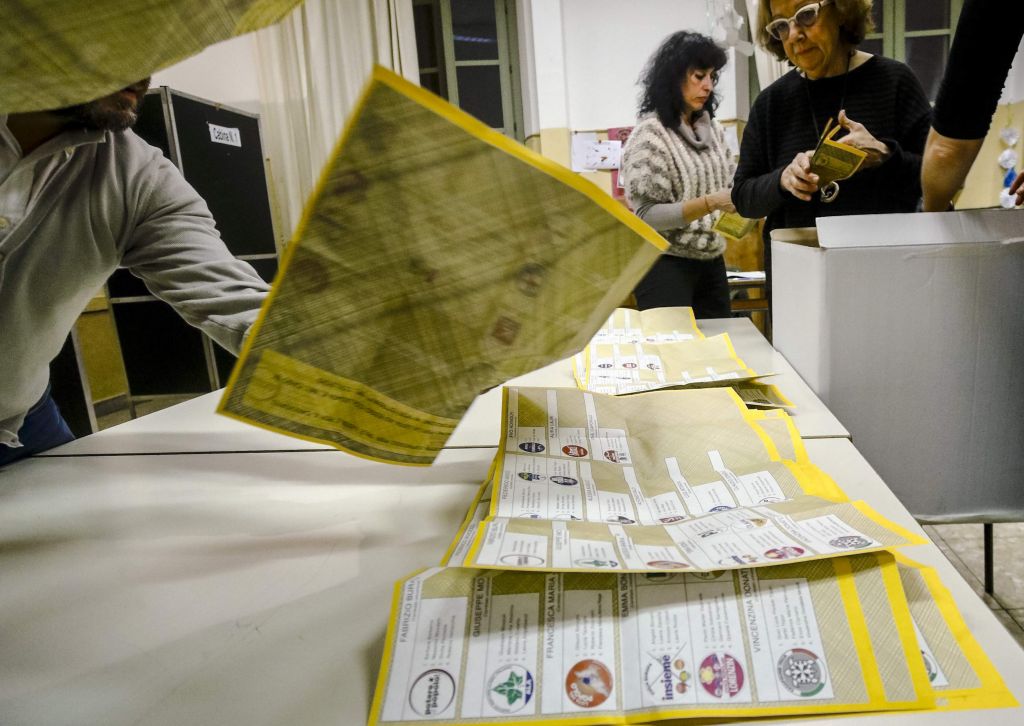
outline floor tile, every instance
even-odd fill
[[[1014,620],[1008,612],[1003,610],[994,610],[993,612],[1012,637],[1024,648],[1024,628],[1018,622]]]
[[[1002,607],[998,601],[984,592],[984,585],[982,579],[976,575],[971,570],[960,558],[957,552],[953,549],[941,539],[933,539],[934,542],[954,567],[970,586],[975,593],[991,608],[996,609],[1001,609]]]
[[[929,525],[930,529],[947,541],[958,540],[966,540],[983,542],[984,525],[980,523],[971,523],[967,524],[953,524]],[[1024,537],[1024,522],[1016,522],[1012,523],[994,523],[993,539],[1008,537]]]
[[[1015,609],[1011,610],[1007,610],[1008,614],[1020,625],[1024,628],[1024,609]]]
[[[980,543],[983,541],[983,525],[979,523],[972,523],[968,524],[954,524],[932,525],[933,529],[946,541],[962,540],[969,541],[976,541]]]
[[[996,536],[994,540],[993,567],[994,573],[994,593],[996,599],[1004,609],[1024,609],[1024,538]],[[978,580],[984,582],[984,553],[982,544],[963,540],[951,540],[946,539],[945,543]]]

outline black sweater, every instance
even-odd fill
[[[758,95],[743,134],[740,158],[734,180],[732,200],[740,214],[748,218],[767,217],[764,232],[766,247],[771,229],[815,226],[815,217],[878,213],[913,212],[921,195],[920,182],[921,157],[930,125],[930,105],[922,87],[908,66],[890,59],[874,56],[844,76],[808,80],[793,69]],[[840,182],[840,194],[832,204],[824,204],[815,193],[810,203],[799,200],[779,186],[782,172],[799,152],[812,150],[829,117],[836,121],[841,103],[850,119],[864,125],[873,136],[888,145],[892,155],[878,167],[860,170],[852,178]]]
[[[1004,2],[997,0],[966,0],[962,8],[942,82],[936,99],[933,124],[936,131],[947,137],[957,139],[980,139],[985,137],[1002,92],[1006,78],[1024,33],[1024,1]]]

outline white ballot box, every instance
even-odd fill
[[[919,521],[1024,521],[1024,211],[980,210],[968,212],[876,215],[818,218],[816,229],[779,230],[772,234],[774,344],[851,433],[854,444]]]

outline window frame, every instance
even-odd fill
[[[908,38],[946,36],[949,40],[947,53],[951,46],[953,37],[963,4],[963,0],[948,0],[950,13],[950,22],[948,27],[910,31],[906,30],[906,0],[876,0],[882,7],[883,32],[872,32],[866,36],[864,40],[882,40],[882,55],[906,63],[906,42]]]
[[[434,7],[435,28],[440,66],[419,69],[420,74],[438,73],[442,96],[454,105],[460,106],[457,70],[466,67],[498,67],[502,113],[502,125],[494,129],[521,142],[525,140],[524,131],[517,36],[516,0],[494,0],[498,54],[498,59],[474,60],[456,60],[453,34],[451,0],[413,0],[413,6],[429,5]]]

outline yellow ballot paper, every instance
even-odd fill
[[[803,564],[702,574],[613,575],[534,574],[434,567],[396,585],[381,669],[369,719],[371,725],[452,724],[576,724],[634,723],[674,718],[776,716],[928,708],[933,701],[892,557],[884,553]],[[868,600],[864,592],[883,598],[882,603]]]
[[[382,461],[423,465],[431,463],[477,393],[580,350],[666,246],[663,238],[587,180],[530,151],[430,93],[378,67],[331,158],[282,263],[282,268],[232,376],[218,411],[241,420]]]
[[[753,410],[750,415],[753,425],[765,433],[773,442],[782,460],[805,461],[809,459],[801,437],[791,417],[784,411],[777,409],[770,410]]]
[[[794,404],[775,386],[758,381],[747,381],[731,386],[749,407],[769,409],[786,408],[793,408]]]
[[[643,311],[627,308],[616,308],[599,330],[594,335],[589,344],[636,344],[644,342],[651,343],[700,339],[706,337],[698,328],[693,310],[689,307],[666,307],[649,309]],[[573,372],[578,384],[585,374],[586,368],[586,349],[577,353],[573,358]]]
[[[820,559],[875,551],[926,541],[881,517],[862,502],[831,502],[810,496],[798,496],[793,499],[754,506],[738,506],[672,523],[637,523],[622,516],[621,522],[602,522],[499,516],[490,516],[479,523],[475,540],[465,560],[465,566],[509,570],[576,572],[706,572]]]
[[[768,504],[807,494],[834,501],[846,501],[846,495],[824,473],[809,464],[800,438],[790,420],[769,433],[760,413],[748,410],[735,392],[727,388],[658,391],[632,397],[605,396],[568,388],[507,387],[503,391],[503,418],[499,450],[489,476],[494,486],[494,515],[520,518],[623,523],[671,523],[735,507]],[[784,447],[788,460],[779,455]]]
[[[733,240],[738,240],[744,237],[748,234],[757,226],[757,219],[747,219],[735,213],[725,213],[720,216],[712,228],[713,231],[726,237]]]
[[[916,637],[929,682],[936,694],[936,707],[941,710],[952,710],[1013,707],[1018,702],[1006,687],[1000,675],[974,638],[968,626],[960,614],[952,597],[935,570],[915,562],[901,555],[897,555],[898,570],[914,623]]]
[[[693,310],[689,307],[665,307],[649,309],[643,311],[627,308],[616,308],[598,331],[594,335],[591,342],[605,344],[617,343],[621,344],[650,343],[690,340],[704,338],[704,334],[699,330]]]
[[[668,388],[728,385],[732,382],[743,381],[771,374],[771,372],[757,372],[747,366],[738,356],[727,333],[716,336],[676,342],[605,343],[591,342],[580,357],[574,358],[574,378],[581,389],[609,395],[633,393]]]
[[[126,2],[122,0],[90,0],[86,2],[62,2],[51,0],[3,0],[0,4],[0,114],[60,108],[92,100],[110,94],[221,41],[276,23],[302,0],[148,0],[144,2]]]
[[[867,154],[861,150],[838,141],[833,138],[841,129],[840,125],[832,125],[832,119],[829,120],[811,160],[811,172],[819,176],[819,186],[824,192],[828,186],[851,176],[857,171]],[[831,194],[825,201],[830,201],[835,195]]]
[[[768,466],[779,473],[777,483],[783,497],[788,495],[797,496],[807,491],[815,492],[819,496],[839,500],[845,499],[845,495],[824,473],[812,466],[806,465],[808,458],[803,442],[790,417],[782,411],[749,412],[754,430],[763,442],[765,436],[771,443],[780,457],[790,462],[781,466],[771,461]],[[464,565],[471,546],[476,539],[480,523],[491,515],[494,474],[505,457],[501,451],[492,463],[487,479],[478,491],[454,539],[441,561],[442,565]],[[667,522],[684,520],[671,514],[666,518]],[[663,503],[672,499],[662,494],[661,499]],[[766,469],[760,476],[770,476]],[[677,509],[685,511],[685,503]],[[729,400],[728,405],[734,406],[734,400]],[[749,477],[745,481],[757,481]],[[739,486],[744,486],[742,478]]]
[[[648,393],[638,397],[603,396],[573,389],[505,388],[503,406],[503,430],[498,453],[489,473],[490,490],[483,490],[474,511],[478,511],[486,493],[491,511],[469,517],[458,539],[473,538],[467,555],[461,557],[466,566],[549,571],[702,571],[825,557],[923,542],[918,537],[885,520],[861,503],[850,503],[830,478],[809,462],[795,428],[782,411],[771,417],[747,409],[731,388]],[[782,461],[780,448],[793,458]]]

